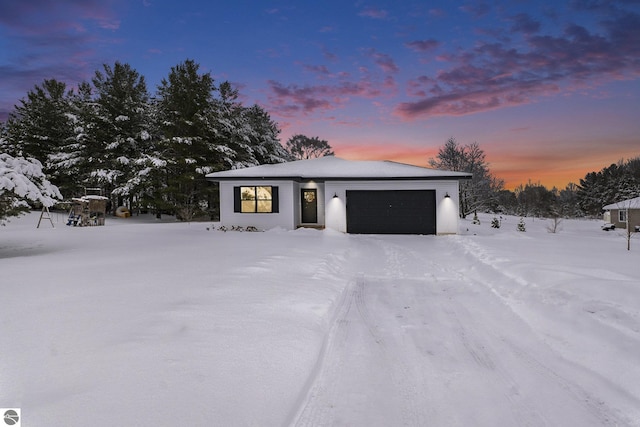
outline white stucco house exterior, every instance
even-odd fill
[[[252,226],[262,229],[278,227],[289,229],[301,227],[327,228],[347,233],[388,234],[456,234],[458,229],[458,206],[459,180],[472,178],[470,173],[437,170],[388,161],[352,161],[329,156],[320,158],[217,172],[207,175],[207,180],[219,182],[220,194],[220,223],[225,226]]]

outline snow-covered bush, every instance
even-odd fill
[[[472,222],[472,224],[479,225],[480,225],[480,221],[478,217],[477,212],[474,212],[474,216]]]
[[[53,206],[56,199],[63,199],[57,187],[49,182],[42,171],[42,165],[38,160],[30,158],[14,157],[5,153],[0,153],[0,224],[8,217],[20,215],[29,209],[29,201],[39,203],[47,207]]]
[[[497,217],[493,217],[492,221],[491,222],[491,227],[496,229],[500,228],[500,221]]]
[[[525,218],[520,218],[520,219],[517,225],[517,231],[524,232],[526,232],[526,225],[524,219]]]

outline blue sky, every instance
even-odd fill
[[[464,144],[476,141],[486,151],[491,169],[511,187],[530,180],[559,188],[620,159],[640,156],[640,0],[505,1],[324,1],[320,2],[262,1],[56,0],[27,0],[0,3],[0,120],[35,85],[50,77],[64,81],[71,87],[87,79],[104,63],[127,62],[146,77],[150,93],[175,65],[188,58],[196,61],[219,82],[228,80],[238,87],[246,104],[260,103],[281,126],[283,143],[295,133],[327,139],[339,156],[356,159],[390,159],[424,166],[450,136]]]

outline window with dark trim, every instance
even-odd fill
[[[278,187],[272,186],[239,186],[234,188],[234,212],[245,213],[276,213],[279,211],[278,206]]]

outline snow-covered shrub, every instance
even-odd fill
[[[480,221],[477,215],[477,212],[474,212],[474,216],[472,222],[472,224],[479,225],[480,225]]]
[[[491,227],[494,228],[498,229],[501,226],[500,221],[497,217],[493,217],[492,221],[491,222]]]
[[[49,182],[42,171],[42,165],[37,159],[18,157],[14,157],[5,153],[0,153],[0,224],[5,219],[12,216],[17,216],[29,209],[29,202],[34,202],[49,207],[53,205],[56,199],[63,199],[57,187]]]
[[[524,232],[526,232],[526,225],[524,219],[525,218],[520,218],[520,219],[517,225],[517,231]]]

